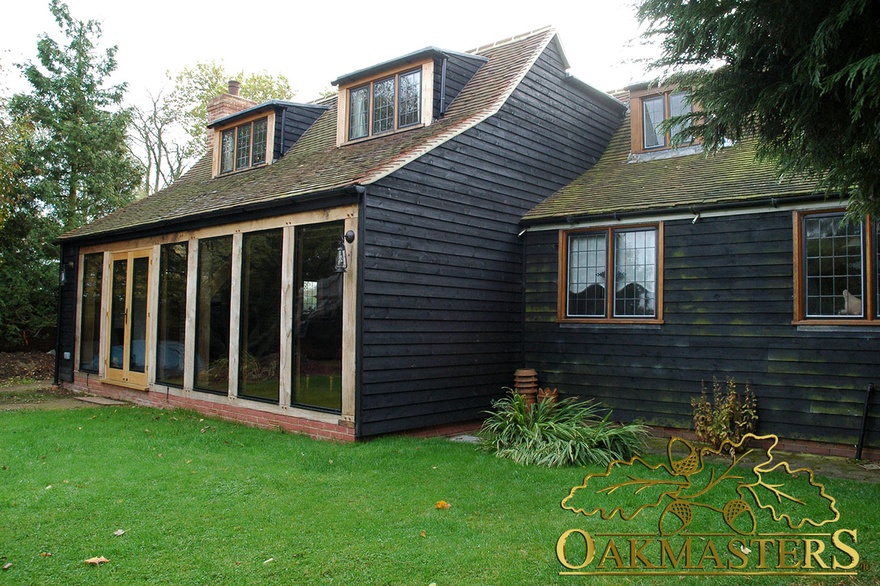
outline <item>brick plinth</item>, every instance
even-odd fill
[[[102,382],[92,375],[77,374],[74,382],[65,384],[65,387],[76,392],[86,393],[129,402],[139,405],[158,408],[177,408],[193,410],[208,416],[238,422],[250,426],[268,429],[281,429],[287,432],[307,435],[316,439],[325,439],[343,442],[355,441],[354,429],[349,425],[309,419],[293,415],[261,410],[259,405],[235,405],[226,403],[222,400],[214,401],[201,399],[186,393],[181,394],[152,391],[139,391]]]

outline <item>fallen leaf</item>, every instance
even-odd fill
[[[86,564],[100,566],[101,564],[109,562],[109,560],[103,556],[98,557],[93,557],[88,559],[83,562]]]
[[[333,464],[333,460],[331,459],[328,460],[329,464],[333,465],[331,464]]]
[[[744,545],[740,545],[740,548],[743,553],[747,555],[751,553],[751,549],[750,549]]]
[[[52,557],[52,553],[48,552],[43,552],[39,555],[41,555],[41,557]]]
[[[447,509],[451,508],[451,504],[443,500],[436,502],[436,505],[435,505],[437,509]]]
[[[123,529],[119,529],[112,534],[115,536],[121,536],[125,534],[125,530]]]
[[[263,562],[263,564],[267,564],[273,562],[274,560],[274,558],[269,558]]]
[[[7,571],[5,570],[9,570],[12,566],[14,564],[10,563],[7,563],[2,566],[2,570]]]
[[[423,538],[427,537],[426,531],[425,530],[421,530],[420,533],[420,537],[424,537]]]
[[[46,486],[45,490],[50,490],[52,487],[52,485],[47,485],[49,486]]]

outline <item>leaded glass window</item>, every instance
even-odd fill
[[[666,146],[666,134],[659,128],[665,117],[664,96],[658,96],[656,97],[642,100],[643,112],[643,120],[644,148],[648,149]]]
[[[251,165],[258,165],[266,162],[268,130],[268,119],[264,118],[253,122],[253,139],[252,156]]]
[[[421,118],[421,69],[400,75],[399,80],[398,105],[398,128],[420,123]]]
[[[845,221],[843,214],[805,216],[803,222],[806,317],[864,316],[864,308],[862,291],[863,277],[863,247],[862,224]]]
[[[377,134],[393,130],[394,128],[394,107],[395,77],[373,83],[373,120],[372,133]]]
[[[369,130],[369,114],[370,92],[370,86],[367,85],[350,91],[349,118],[349,140],[367,137]]]
[[[246,124],[237,128],[236,155],[236,170],[250,166],[251,138],[251,124]]]
[[[221,155],[220,172],[228,172],[234,170],[235,152],[235,129],[231,129],[223,132],[221,142]]]

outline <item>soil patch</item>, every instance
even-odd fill
[[[13,385],[15,381],[36,380],[40,381],[53,379],[54,375],[55,357],[50,354],[39,352],[0,352],[0,386],[5,386],[5,382]]]

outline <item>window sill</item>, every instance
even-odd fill
[[[659,330],[664,323],[663,319],[659,320],[654,319],[648,320],[626,319],[596,319],[592,320],[582,319],[565,319],[556,321],[561,328],[572,328],[579,329],[593,327],[600,329],[612,329],[616,328],[635,329]]]
[[[342,147],[350,145],[358,144],[392,136],[425,127],[426,123],[418,123],[394,130],[385,132],[356,139],[348,140],[340,145],[338,146]]]
[[[792,325],[796,326],[798,331],[823,332],[843,332],[852,331],[853,328],[860,329],[871,328],[871,331],[880,331],[880,320],[867,320],[859,318],[843,318],[839,319],[793,320]]]
[[[223,172],[219,172],[213,175],[213,178],[221,178],[235,175],[249,171],[255,169],[266,167],[270,163],[259,163],[261,164],[251,166],[244,168],[236,170]]]

